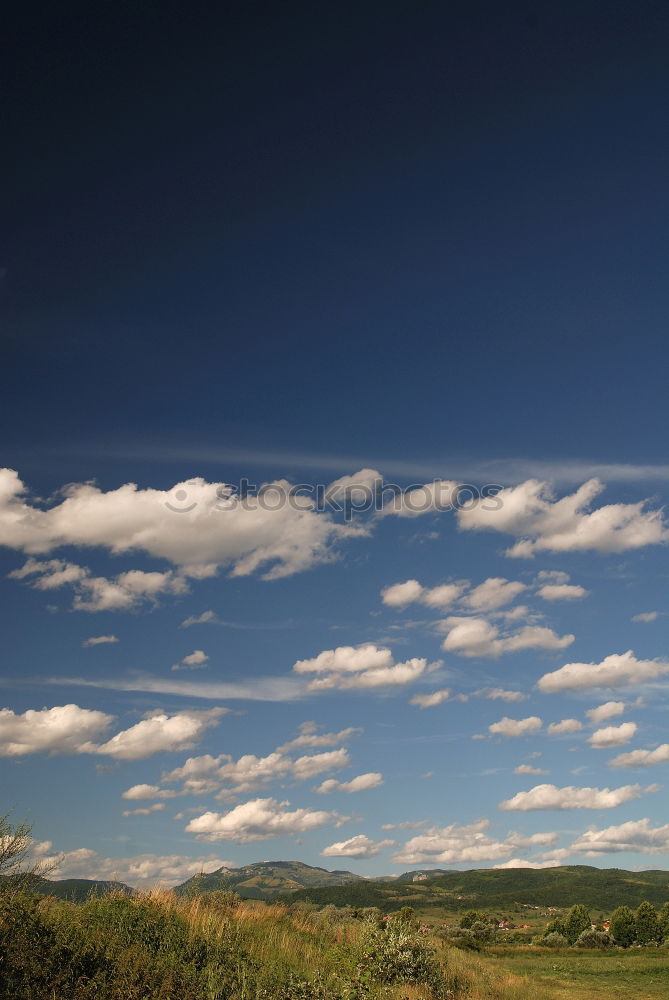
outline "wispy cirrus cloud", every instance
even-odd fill
[[[243,700],[276,702],[295,701],[304,696],[306,685],[294,677],[260,677],[243,682],[211,682],[173,678],[138,673],[123,677],[95,678],[53,676],[43,679],[43,683],[53,686],[95,688],[106,690],[152,693],[210,700]]]

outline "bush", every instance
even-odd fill
[[[133,900],[124,895],[93,899],[80,906],[42,896],[14,895],[0,898],[0,995],[15,1000],[51,1000],[65,997],[69,1000],[181,1000],[207,1000],[210,996],[226,996],[235,976],[235,962],[246,957],[237,949],[234,962],[225,948],[193,930],[179,913],[150,899]]]
[[[0,995],[18,1000],[42,1000],[54,996],[59,989],[73,989],[83,976],[90,980],[108,972],[105,957],[101,950],[77,948],[72,947],[73,943],[60,940],[57,930],[45,918],[45,901],[43,897],[18,894],[0,896]]]
[[[599,949],[603,949],[613,947],[613,940],[607,932],[594,930],[584,930],[579,936],[576,942],[576,946],[580,948]]]
[[[557,932],[554,931],[549,933],[539,940],[540,944],[546,947],[553,948],[564,948],[569,946],[569,941],[565,936]]]
[[[434,953],[405,921],[399,919],[387,920],[384,926],[380,926],[374,921],[367,920],[362,943],[363,953],[359,968],[359,978],[363,981],[367,979],[389,985],[397,983],[426,983],[434,986],[442,984],[438,965],[434,957]]]
[[[339,990],[333,990],[318,977],[313,980],[304,980],[291,975],[287,982],[261,988],[254,993],[255,1000],[342,1000],[342,996]]]
[[[449,946],[461,949],[467,951],[475,951],[477,952],[482,950],[482,943],[475,935],[470,928],[453,928],[447,929],[439,935],[444,938],[446,942]]]

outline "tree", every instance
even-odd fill
[[[636,943],[640,945],[647,945],[655,943],[661,940],[661,935],[660,926],[655,908],[652,903],[645,901],[638,906],[635,916],[636,934]]]
[[[669,937],[669,902],[666,902],[659,911],[658,916],[658,921],[660,926],[661,938],[663,940]]]
[[[582,904],[575,904],[569,910],[564,919],[565,935],[571,944],[575,943],[582,932],[591,928],[591,918],[589,910]]]
[[[466,911],[461,918],[459,924],[460,928],[466,929],[470,929],[474,923],[480,922],[485,923],[487,918],[485,914],[475,910]]]
[[[27,858],[32,843],[31,832],[31,827],[25,823],[15,826],[10,822],[10,813],[0,817],[0,875],[11,875],[21,868]]]
[[[33,846],[32,827],[27,823],[13,824],[10,813],[0,816],[0,876],[4,876],[4,889],[22,889],[36,880],[45,877],[57,866],[57,862],[37,861],[30,857]]]
[[[547,936],[553,933],[558,934],[566,938],[566,934],[565,919],[558,917],[556,917],[547,925],[544,932],[544,936]]]
[[[612,913],[610,924],[610,932],[616,943],[623,947],[628,947],[634,943],[636,936],[636,923],[635,914],[628,906],[624,905],[619,907]]]

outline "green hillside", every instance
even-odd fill
[[[600,869],[588,866],[565,866],[551,869],[489,869],[445,873],[415,882],[368,881],[339,886],[306,888],[290,894],[290,899],[308,901],[323,905],[331,903],[339,906],[350,905],[355,907],[376,906],[386,913],[408,904],[419,910],[434,908],[461,910],[476,908],[499,910],[519,905],[547,907],[568,907],[575,903],[582,903],[594,909],[608,911],[623,903],[634,907],[646,899],[659,906],[669,899],[669,872],[656,870],[633,872],[616,869]]]
[[[84,902],[92,896],[102,896],[112,892],[120,892],[130,895],[135,891],[126,884],[116,881],[77,879],[52,880],[44,878],[19,876],[21,885],[33,892],[75,902]],[[16,877],[2,877],[2,883],[9,886],[17,882]]]
[[[211,873],[197,875],[175,888],[176,895],[217,890],[232,890],[244,898],[265,899],[280,894],[292,894],[296,891],[321,887],[342,886],[350,883],[365,882],[363,878],[350,872],[338,870],[332,871],[294,861],[275,861],[251,864],[238,869],[232,868],[222,868]]]

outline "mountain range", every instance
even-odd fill
[[[618,869],[601,869],[589,866],[564,866],[546,869],[486,869],[465,871],[417,870],[371,880],[345,870],[332,871],[295,861],[266,861],[237,868],[223,867],[213,872],[197,874],[174,888],[177,895],[230,889],[244,898],[291,902],[299,900],[325,905],[377,906],[386,913],[408,904],[418,910],[461,910],[473,907],[494,910],[522,906],[541,908],[570,906],[576,902],[607,912],[623,902],[634,907],[646,899],[658,906],[669,900],[669,872],[664,870],[634,872]],[[79,901],[91,894],[116,890],[132,893],[133,889],[123,883],[80,879],[52,880],[41,879],[33,887],[39,892]]]
[[[265,899],[280,893],[290,893],[305,889],[344,886],[351,883],[367,881],[362,877],[345,870],[329,871],[319,867],[314,867],[295,861],[267,861],[248,865],[241,868],[229,868],[223,867],[211,873],[196,875],[174,889],[179,896],[192,891],[204,892],[221,889],[233,890],[245,898]]]

